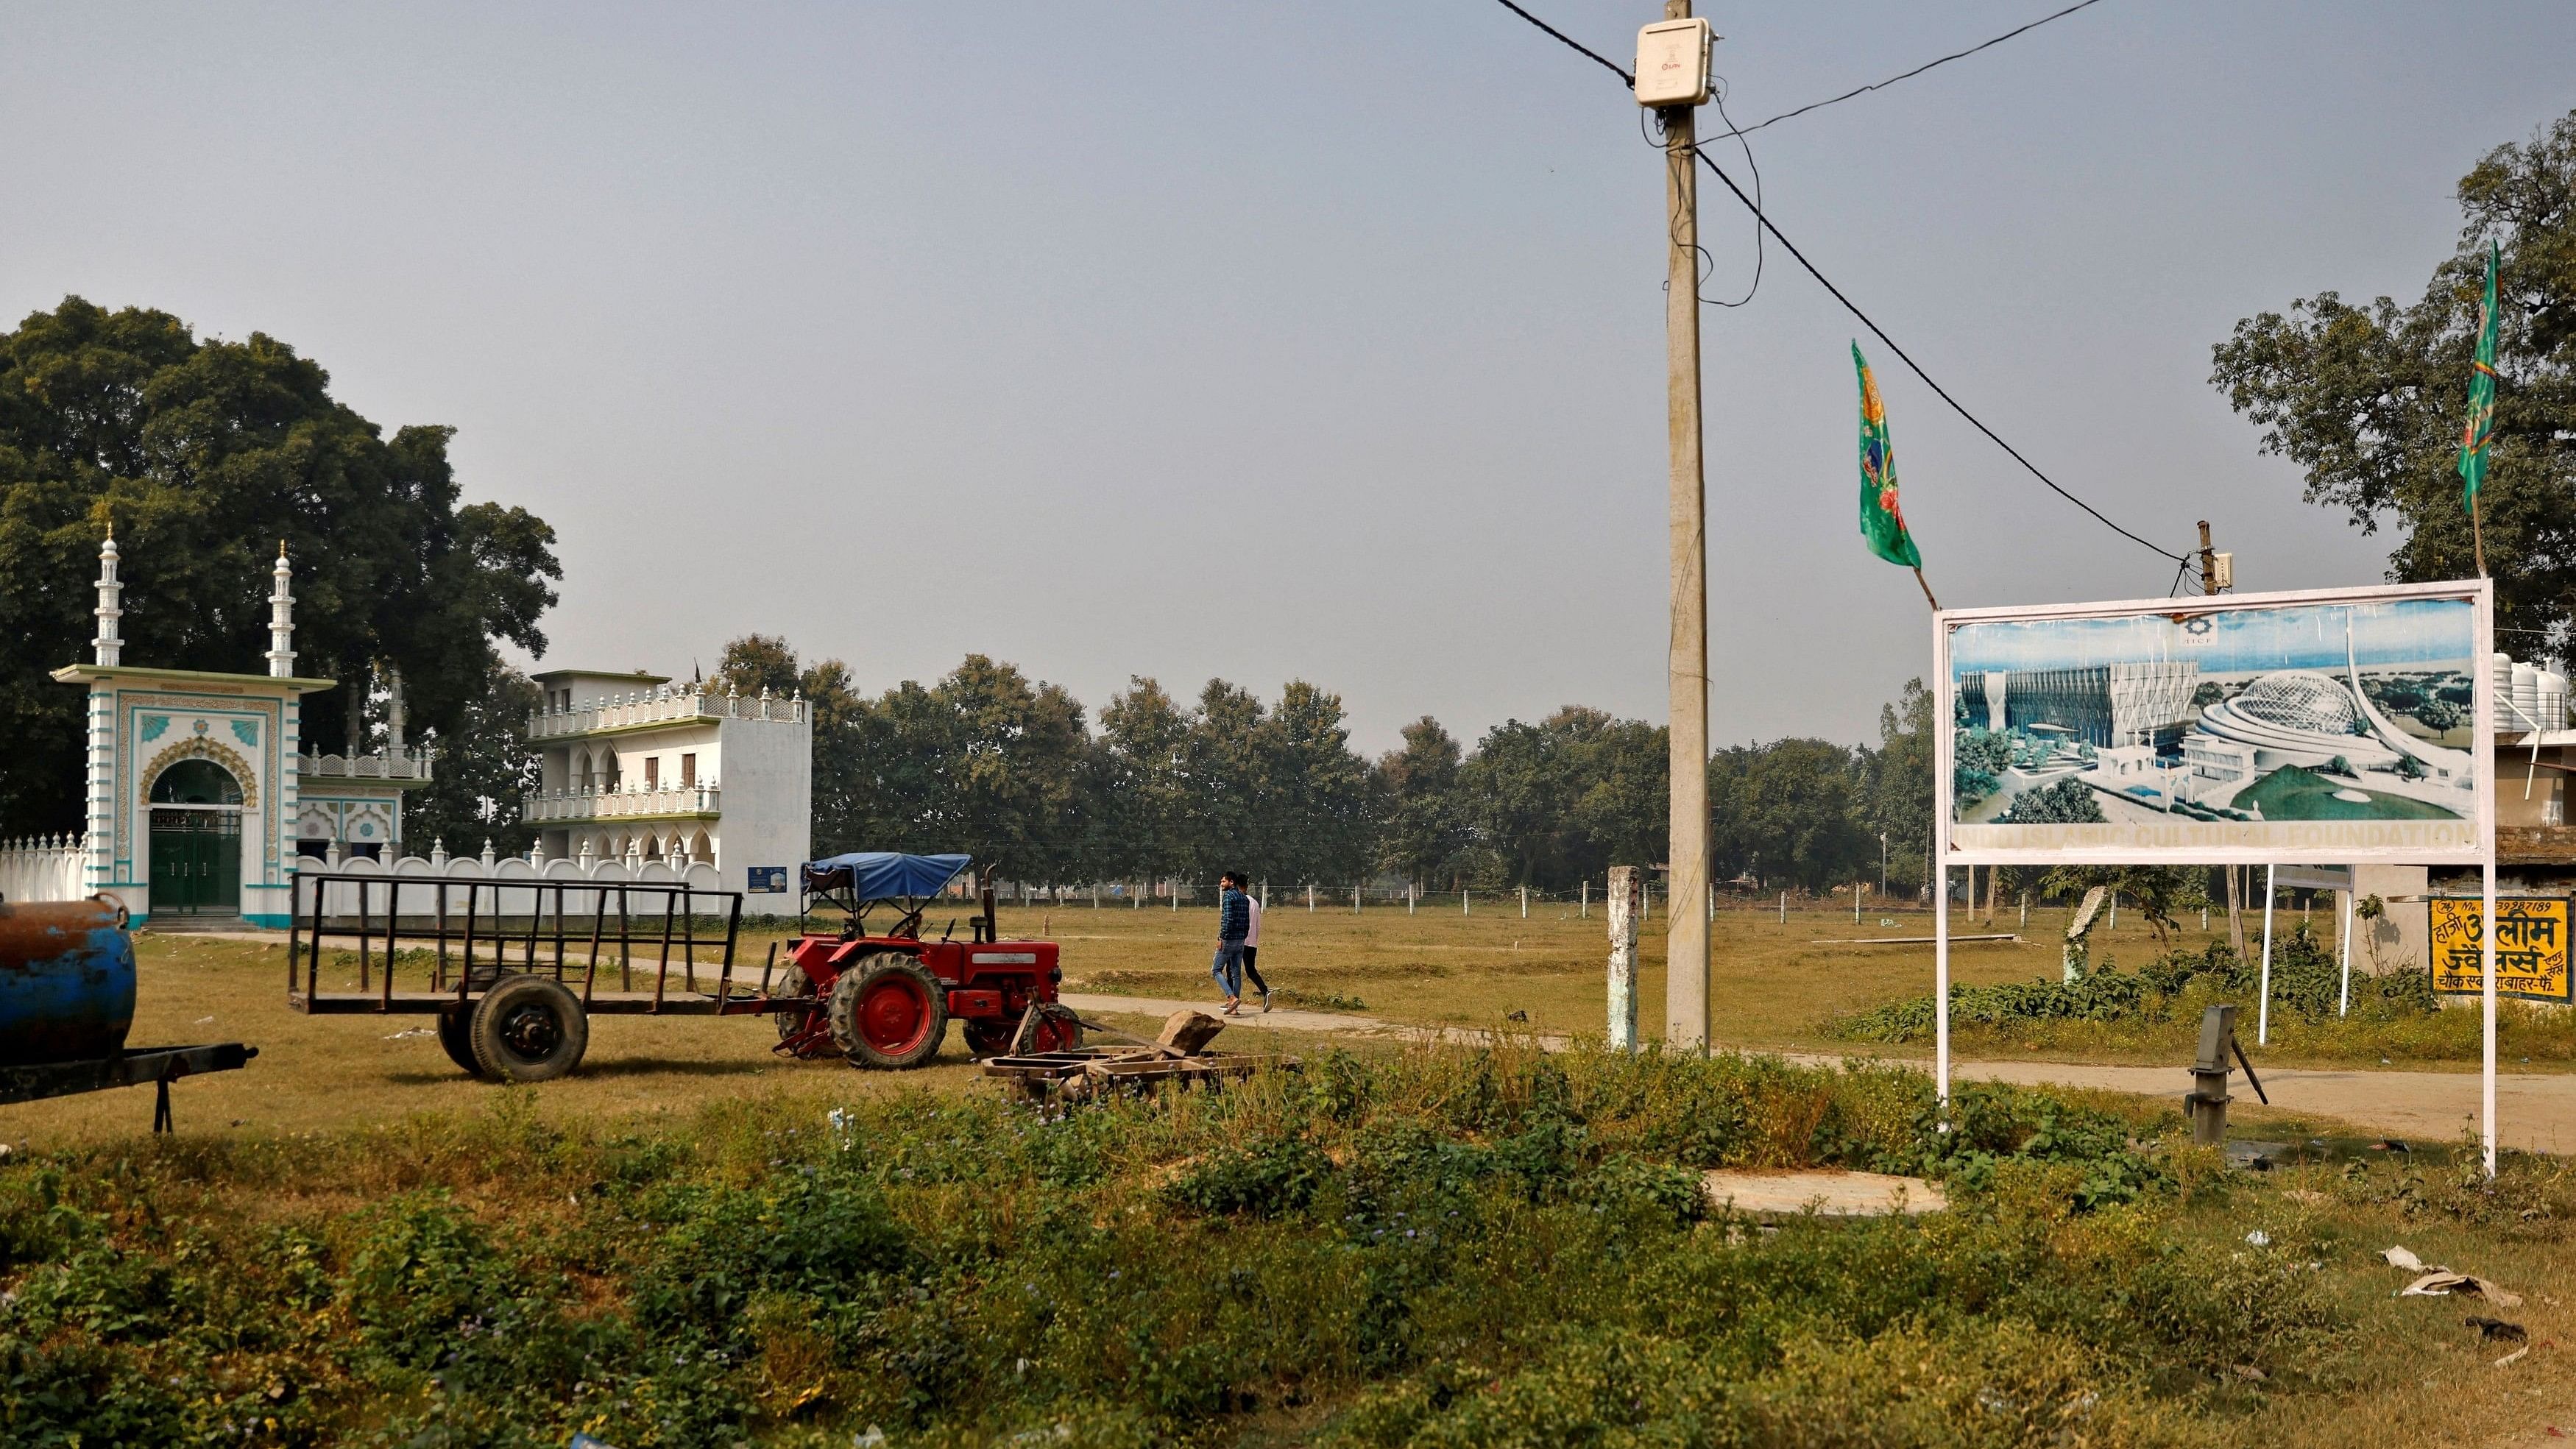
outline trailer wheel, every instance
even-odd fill
[[[464,1005],[444,1006],[439,1010],[437,1031],[440,1044],[451,1060],[469,1075],[479,1077],[485,1074],[475,1058],[471,1038],[472,1008]]]
[[[936,1056],[945,1035],[947,1016],[945,992],[931,973],[910,957],[894,952],[878,952],[861,959],[835,981],[828,1004],[833,1039],[855,1066],[906,1069],[926,1064]]]
[[[580,1063],[587,1047],[587,1019],[579,1001],[563,984],[536,976],[506,976],[481,998],[473,1011],[469,1031],[473,1053],[484,1076],[503,1081],[529,1083],[551,1080],[571,1072]]]

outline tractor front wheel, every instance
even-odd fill
[[[827,1002],[833,1040],[854,1065],[900,1070],[925,1065],[935,1057],[943,1041],[948,1018],[945,991],[929,971],[907,955],[881,951],[862,959],[837,979]]]

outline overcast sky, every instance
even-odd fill
[[[271,332],[328,367],[338,396],[381,424],[449,423],[466,494],[528,506],[557,527],[566,575],[545,664],[686,671],[750,629],[847,661],[871,690],[989,652],[1099,704],[1138,673],[1186,695],[1217,674],[1272,696],[1292,676],[1339,691],[1366,750],[1428,711],[1464,737],[1574,701],[1661,721],[1666,647],[1661,170],[1619,82],[1486,0],[1230,5],[1059,3],[983,6],[11,6],[0,46],[0,316],[85,298],[169,309],[213,335]],[[2457,236],[2453,183],[2480,154],[2576,107],[2576,13],[2560,0],[2447,5],[2105,2],[1987,52],[1753,137],[1773,220],[1952,391],[2063,483],[2177,552],[2210,517],[2245,589],[2370,582],[2387,550],[2319,509],[2208,385],[2209,349],[2241,317],[2323,289],[2412,300]],[[1775,249],[1750,307],[1706,315],[1714,735],[1874,738],[1878,705],[1929,665],[1929,629],[1912,578],[1866,554],[1855,532],[1853,321]],[[2045,493],[1865,336],[1882,380],[1910,519],[1945,603],[1984,605],[2164,594],[2174,569]],[[1839,92],[2045,14],[2053,0],[1714,9],[1739,124]],[[1531,0],[1531,8],[1624,62],[1651,0]],[[1713,184],[1702,201],[1714,296],[1739,294],[1754,262],[1747,216]]]

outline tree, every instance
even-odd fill
[[[2527,144],[2499,146],[2464,176],[2456,190],[2465,220],[2455,253],[2437,266],[2422,298],[2404,307],[2384,296],[2356,308],[2331,290],[2237,323],[2231,338],[2213,348],[2213,380],[2234,409],[2264,427],[2262,451],[2288,457],[2305,469],[2307,500],[2343,510],[2367,533],[2392,520],[2404,535],[2391,555],[2391,577],[2404,582],[2458,578],[2474,573],[2471,531],[2456,470],[2489,238],[2501,242],[2495,436],[2481,503],[2487,559],[2496,583],[2498,625],[2556,632],[2562,645],[2576,612],[2576,346],[2576,112],[2540,130]]]
[[[296,568],[298,673],[340,679],[343,687],[306,696],[304,738],[337,749],[373,664],[399,669],[421,734],[467,754],[475,731],[525,726],[493,711],[498,641],[543,653],[539,616],[555,602],[552,529],[524,510],[460,501],[443,426],[405,426],[391,436],[330,396],[325,369],[263,332],[238,342],[200,341],[178,317],[146,309],[105,310],[75,297],[0,336],[0,739],[0,817],[13,831],[76,828],[83,817],[84,746],[81,692],[46,678],[51,670],[87,656],[98,544],[112,522],[123,560],[126,656],[129,663],[248,672],[264,670],[271,564],[282,539]],[[518,796],[504,793],[501,822],[516,820]]]
[[[1494,881],[1564,889],[1604,872],[1617,855],[1639,864],[1659,862],[1665,854],[1667,800],[1664,731],[1638,721],[1621,721],[1598,709],[1566,705],[1535,725],[1511,720],[1489,731],[1460,772],[1461,790],[1473,846],[1490,860]]]
[[[1156,880],[1179,873],[1187,865],[1185,759],[1190,721],[1170,695],[1154,679],[1131,676],[1129,689],[1111,699],[1100,711],[1101,737],[1092,813],[1098,825],[1094,850],[1095,869],[1104,874]]]
[[[1341,698],[1304,681],[1290,681],[1258,732],[1267,849],[1261,853],[1265,866],[1283,880],[1313,883],[1351,881],[1367,868],[1376,820],[1375,794],[1366,761],[1350,749]]]
[[[1378,863],[1383,868],[1418,882],[1452,871],[1469,840],[1465,804],[1460,795],[1461,746],[1432,716],[1425,715],[1402,730],[1403,747],[1381,756],[1376,768],[1385,813],[1379,839]]]
[[[1861,762],[1852,749],[1819,739],[1793,738],[1732,752],[1724,773],[1723,810],[1719,820],[1723,859],[1740,861],[1765,884],[1784,879],[1813,892],[1875,872],[1878,853],[1874,836],[1862,826]]]
[[[535,842],[535,830],[521,822],[522,800],[540,784],[540,755],[525,739],[526,720],[542,699],[536,684],[495,658],[479,689],[454,716],[456,724],[426,729],[419,743],[434,751],[433,779],[429,787],[408,794],[404,804],[403,843],[409,853],[424,855],[441,842],[452,853],[473,853],[488,839],[500,855],[522,854]]]
[[[1933,697],[1919,678],[1908,680],[1896,702],[1883,706],[1880,721],[1881,744],[1866,760],[1870,780],[1867,810],[1869,827],[1886,836],[1885,854],[1891,888],[1919,889],[1927,879],[1934,811]]]
[[[2117,898],[2133,904],[2147,920],[2160,946],[2178,925],[2175,912],[2203,907],[2209,903],[2206,871],[2192,868],[2126,866],[2112,867],[2061,866],[2050,869],[2039,881],[2040,891],[2077,897],[2097,886],[2112,888]]]

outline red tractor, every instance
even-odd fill
[[[954,939],[954,917],[936,940],[922,937],[924,914],[946,887],[972,864],[970,856],[863,852],[811,862],[801,868],[800,933],[786,944],[786,977],[765,992],[775,998],[806,998],[810,1005],[778,1011],[779,1053],[805,1060],[837,1052],[857,1067],[900,1069],[925,1065],[937,1055],[951,1018],[963,1021],[968,1045],[976,1057],[1067,1050],[1081,1045],[1083,1030],[1070,1011],[1055,1004],[1062,975],[1056,942],[998,939],[989,877],[984,880],[967,940]],[[803,918],[820,906],[843,914],[838,932],[816,932]],[[878,907],[891,907],[896,917],[881,930],[870,930],[866,918]]]

